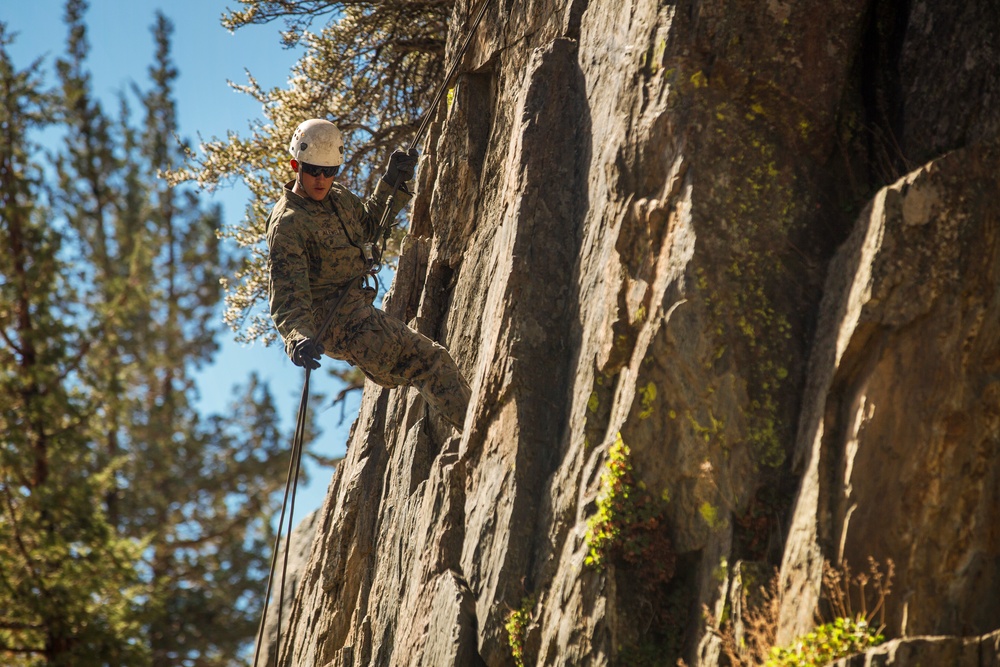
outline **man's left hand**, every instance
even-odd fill
[[[400,187],[403,183],[412,179],[414,175],[419,156],[417,149],[411,149],[407,152],[397,150],[392,153],[382,179],[385,183],[391,187]]]

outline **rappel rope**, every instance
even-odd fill
[[[287,506],[288,520],[278,597],[277,626],[274,646],[277,656],[281,649],[281,630],[285,585],[293,525],[295,498],[302,457],[302,447],[305,431],[311,370],[306,366],[304,382],[297,414],[291,454],[280,516],[274,545],[253,661],[253,667],[258,666],[267,613]],[[334,316],[346,297],[351,283],[357,280],[364,280],[378,273],[382,267],[381,260],[391,228],[389,221],[392,216],[392,209],[400,184],[398,179],[387,199],[374,239],[377,244],[381,236],[381,247],[369,248],[367,243],[363,251],[370,264],[367,270],[346,283],[330,308],[316,336],[316,340],[322,340],[332,323]],[[482,0],[482,4],[466,38],[426,112],[417,131],[409,144],[407,152],[414,149],[424,133],[450,81],[457,69],[491,1]]]
[[[425,114],[417,131],[408,147],[407,152],[413,150],[426,130],[433,115],[451,79],[454,75],[486,11],[492,0],[483,0],[481,6],[471,27],[451,66],[438,89],[428,110]],[[391,232],[390,220],[392,207],[399,187],[397,180],[387,201],[375,238],[377,244],[381,236],[381,248],[376,248],[377,254],[372,255],[371,275],[377,274],[382,269],[382,258],[388,238]]]

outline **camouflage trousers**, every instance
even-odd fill
[[[462,430],[471,392],[468,384],[452,357],[444,347],[410,328],[401,321],[372,306],[351,314],[346,321],[334,322],[323,343],[328,356],[351,363],[364,373],[366,377],[383,387],[411,386],[418,390],[430,407],[456,428]]]

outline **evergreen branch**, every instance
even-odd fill
[[[339,391],[338,393],[330,405],[332,407],[339,404],[341,408],[340,418],[338,422],[338,426],[342,425],[346,419],[346,399],[349,394],[363,389],[363,385],[352,384]]]
[[[48,597],[48,591],[45,587],[42,579],[38,572],[34,569],[33,560],[21,534],[20,527],[10,493],[4,492],[5,504],[10,515],[11,521],[10,525],[13,533],[14,540],[24,560],[25,568],[32,579],[35,586],[44,594],[43,597]]]
[[[45,652],[44,648],[14,647],[4,643],[0,643],[0,652],[26,655],[41,654]]]
[[[343,456],[328,457],[309,451],[303,453],[310,459],[314,461],[318,464],[327,467],[335,467],[346,458]]]
[[[235,515],[232,521],[227,522],[215,530],[202,535],[202,537],[178,540],[172,540],[168,542],[170,548],[174,551],[186,549],[196,549],[210,543],[215,542],[232,535],[233,531],[244,527],[248,523],[253,520],[253,517],[245,513]]]
[[[385,6],[371,0],[300,0],[294,4],[279,0],[238,0],[242,4],[250,7],[245,10],[230,10],[222,18],[222,25],[231,31],[247,25],[262,25],[283,17],[287,25],[298,27],[306,27],[316,18],[341,12],[348,7],[358,7],[364,9],[381,8]],[[421,2],[408,1],[404,5],[420,10],[439,7],[450,7],[455,0],[425,0]],[[396,1],[384,3],[390,6],[402,7],[404,3]]]
[[[24,354],[20,349],[8,336],[5,329],[0,328],[0,335],[10,349],[19,354]]]
[[[12,630],[16,631],[23,630],[40,630],[44,629],[44,626],[40,624],[34,624],[16,621],[0,619],[0,629],[5,630]]]
[[[76,432],[94,416],[96,409],[80,415],[74,420],[71,420],[63,426],[56,428],[49,432],[50,438],[58,438],[62,436]]]
[[[61,382],[67,378],[70,373],[79,370],[88,353],[90,352],[92,344],[92,339],[85,339],[76,354],[68,360],[64,366],[64,370],[57,376],[57,380]]]

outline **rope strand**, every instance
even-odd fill
[[[443,81],[439,86],[431,103],[424,115],[420,125],[408,147],[408,152],[414,149],[426,130],[448,85],[462,60],[473,37],[492,0],[483,0],[479,11],[465,39]],[[381,236],[381,247],[377,249],[376,258],[371,271],[372,275],[378,273],[382,267],[381,259],[384,255],[388,237],[391,231],[389,223],[392,209],[399,187],[399,181],[393,187],[383,212],[375,238],[377,244]]]

